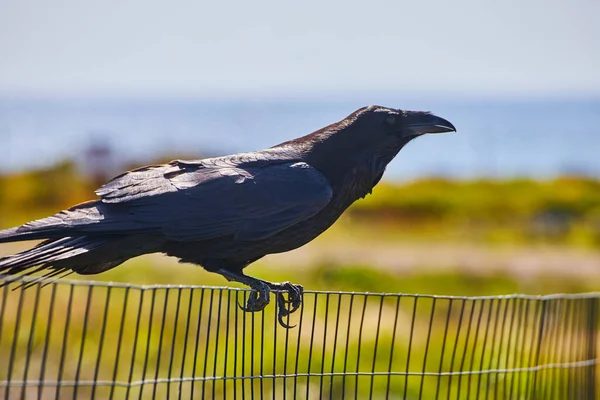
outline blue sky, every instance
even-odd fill
[[[112,0],[92,2],[73,0],[0,0],[0,95],[71,96],[256,96],[260,97],[371,92],[439,94],[473,96],[512,96],[533,97],[556,96],[600,96],[600,0],[507,0],[496,2],[476,0],[388,1],[200,1]]]

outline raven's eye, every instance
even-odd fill
[[[386,124],[390,125],[394,125],[396,122],[396,116],[392,115],[388,115],[385,120]]]

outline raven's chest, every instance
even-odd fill
[[[302,246],[308,243],[325,231],[335,223],[353,201],[341,201],[334,199],[334,202],[319,213],[310,218],[287,229],[270,238],[267,242],[269,247],[267,253],[279,253],[289,251]]]

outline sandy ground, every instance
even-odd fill
[[[350,243],[331,241],[317,241],[294,251],[282,254],[270,255],[264,259],[263,264],[285,264],[300,268],[304,265],[311,265],[315,263],[366,265],[398,271],[427,270],[462,270],[481,274],[502,272],[527,277],[543,274],[561,275],[575,277],[600,276],[600,251],[562,247],[518,247],[502,248],[469,244],[448,244],[440,243],[426,244],[354,242]]]

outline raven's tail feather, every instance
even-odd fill
[[[20,226],[3,230],[0,230],[0,243],[32,240],[49,239],[55,239],[70,236],[80,236],[83,232],[92,233],[100,233],[118,228],[118,223],[106,224],[106,216],[99,209],[104,205],[97,201],[89,201],[75,206],[68,209],[47,217],[31,221]]]
[[[25,231],[24,233],[22,227],[15,227],[10,229],[0,230],[0,243],[12,242],[32,240],[46,239],[50,237],[49,236],[47,231]]]
[[[44,270],[50,270],[42,278],[52,277],[67,272],[76,272],[80,274],[91,274],[104,271],[120,264],[130,257],[115,258],[101,256],[106,255],[102,248],[113,243],[115,238],[107,237],[81,236],[83,237],[69,237],[46,240],[33,248],[11,256],[0,258],[0,276],[28,276]]]
[[[37,220],[32,221],[20,226],[3,230],[0,230],[0,243],[24,241],[35,240],[60,238],[69,236],[69,232],[73,233],[69,226],[62,222],[60,218],[62,215],[66,215],[67,212],[63,212],[53,216]]]
[[[73,207],[48,217],[29,222],[21,226],[0,231],[0,243],[30,240],[43,240],[39,245],[18,254],[0,258],[0,287],[15,280],[11,277],[32,275],[47,270],[45,277],[55,277],[63,273],[94,274],[108,270],[131,258],[144,254],[162,251],[164,239],[155,233],[147,233],[145,228],[141,233],[131,229],[131,223],[126,212],[121,209],[113,207],[109,210],[105,209],[107,206],[99,201],[90,201]]]

